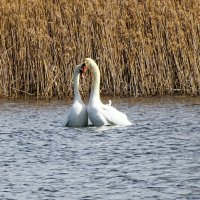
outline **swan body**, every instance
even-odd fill
[[[75,127],[83,127],[88,125],[88,118],[87,109],[81,98],[79,91],[79,81],[80,75],[82,72],[82,67],[81,65],[77,65],[74,71],[74,76],[73,80],[74,88],[74,99],[73,104],[70,109],[68,113],[64,122],[64,126]]]
[[[100,95],[99,91],[100,87],[100,72],[98,67],[96,63],[90,58],[86,58],[84,63],[86,67],[90,70],[93,78],[92,83],[91,92],[89,102],[87,106],[87,112],[90,119],[93,125],[97,126],[110,125],[120,125],[124,126],[133,124],[128,120],[128,119],[126,115],[116,109],[111,105],[111,101],[109,101],[109,104],[103,104],[100,99]]]

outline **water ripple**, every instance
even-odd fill
[[[0,187],[0,199],[27,200],[44,199],[53,200],[57,199],[84,200],[105,199],[109,200],[134,199],[200,199],[200,161],[199,157],[200,151],[200,125],[199,121],[200,105],[200,98],[164,98],[142,99],[134,99],[116,100],[112,102],[120,109],[125,111],[134,125],[127,127],[120,127],[116,126],[75,128],[62,127],[62,120],[70,105],[65,105],[65,102],[26,102],[22,101],[16,102],[0,102],[0,174],[1,178]]]

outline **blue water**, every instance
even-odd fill
[[[113,106],[126,113],[128,117],[134,124],[128,127],[119,127],[115,126],[105,127],[67,128],[60,125],[71,104],[71,101],[24,101],[20,100],[16,101],[0,100],[0,200],[104,200],[133,200],[150,199],[154,200],[175,199],[200,199],[200,98],[166,97],[164,98],[139,98],[113,99]]]

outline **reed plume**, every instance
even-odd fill
[[[36,96],[38,98],[51,98],[55,96],[62,98],[73,95],[73,75],[74,67],[83,61],[86,56],[95,59],[101,70],[101,92],[105,95],[130,96],[144,96],[176,94],[200,95],[200,1],[192,0],[128,0],[124,1],[118,0],[95,0],[91,1],[83,0],[78,1],[70,0],[0,0],[0,97]],[[82,94],[88,94],[89,81],[81,89]]]

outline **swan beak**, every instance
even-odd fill
[[[82,78],[84,78],[84,73],[82,69],[79,70],[80,76]]]
[[[87,71],[87,67],[85,63],[84,62],[81,66],[83,74],[84,73]]]
[[[84,74],[87,70],[87,68],[84,62],[81,66],[80,73],[81,78],[84,78]]]

